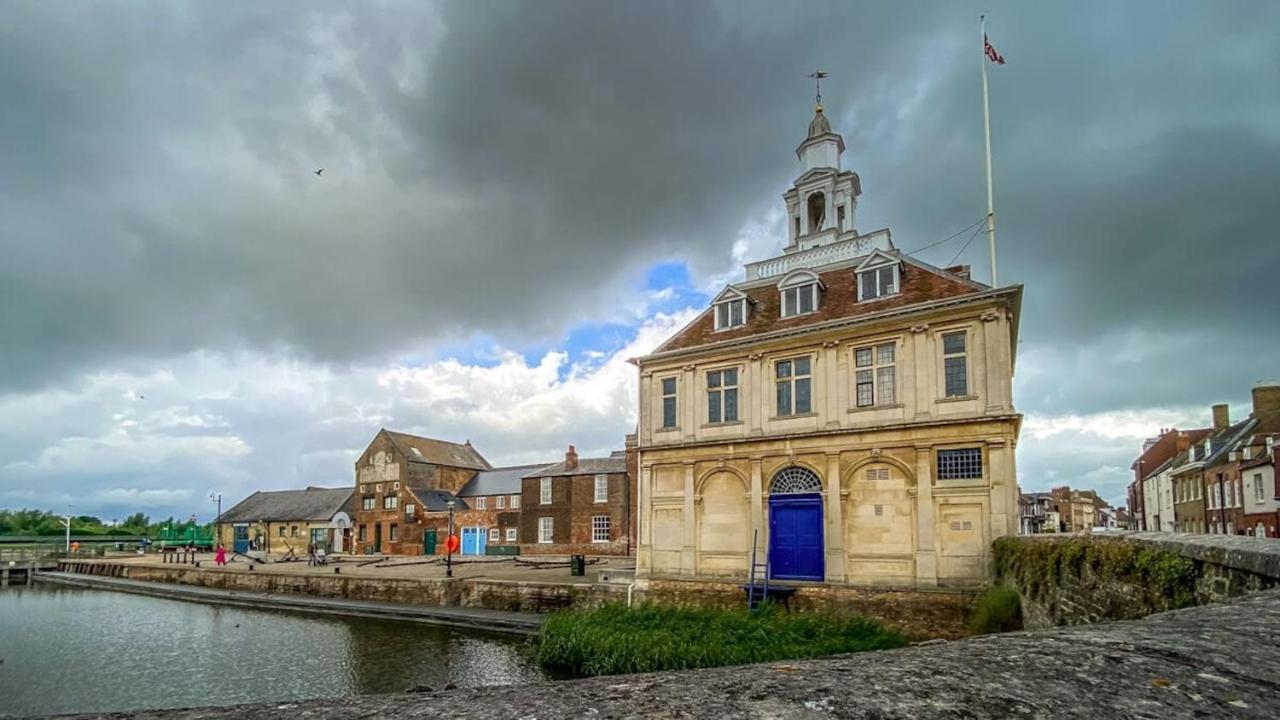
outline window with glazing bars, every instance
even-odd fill
[[[776,384],[776,416],[787,416],[811,413],[811,360],[808,356],[786,360],[778,360],[775,366]]]
[[[939,479],[974,479],[983,477],[982,460],[982,452],[981,448],[937,450],[937,475]]]
[[[592,542],[608,542],[610,538],[609,536],[610,528],[610,517],[606,515],[592,517]]]
[[[675,377],[662,379],[661,383],[662,395],[662,414],[663,419],[662,428],[673,428],[677,427],[677,400],[676,396],[677,388],[677,382]]]
[[[895,343],[887,343],[871,347],[855,349],[855,365],[856,403],[858,407],[867,407],[875,405],[893,405],[896,400],[895,375]]]
[[[944,361],[945,391],[946,397],[960,397],[968,395],[967,376],[966,331],[946,333],[942,334]]]
[[[726,369],[707,373],[708,411],[708,423],[733,422],[738,421],[738,369]]]

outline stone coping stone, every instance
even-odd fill
[[[284,717],[323,720],[342,718],[539,718],[829,718],[1076,718],[1094,720],[1105,718],[1274,718],[1280,691],[1280,592],[1273,589],[1229,602],[1152,615],[1140,620],[924,643],[899,650],[747,666],[409,694],[213,708],[81,716],[111,718],[176,718],[183,720]]]
[[[1247,536],[1156,532],[1110,531],[1105,533],[1088,534],[1084,533],[1055,535],[1049,534],[1020,537],[1035,542],[1050,542],[1081,538],[1096,541],[1123,541],[1152,546],[1190,559],[1280,580],[1280,540]]]

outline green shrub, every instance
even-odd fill
[[[590,610],[572,610],[553,613],[546,621],[535,644],[537,661],[552,671],[580,676],[589,676],[722,666],[893,648],[907,644],[901,634],[863,617],[784,613],[776,608],[765,608],[756,612],[704,609],[688,609],[654,605],[631,608],[614,604]]]
[[[1016,590],[1008,585],[993,585],[985,588],[976,601],[968,623],[969,630],[975,634],[985,634],[1011,631],[1021,629],[1021,611],[1020,598]]]

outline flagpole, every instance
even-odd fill
[[[987,215],[986,217],[990,256],[991,270],[991,286],[996,288],[997,282],[995,243],[995,217],[993,205],[993,193],[988,91],[987,70],[987,40],[985,30],[985,14],[980,17],[982,85],[983,101],[985,148]]]

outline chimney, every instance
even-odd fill
[[[1217,404],[1212,406],[1212,410],[1213,428],[1216,433],[1226,429],[1230,425],[1229,414],[1229,407],[1225,404]]]
[[[1259,381],[1252,390],[1253,416],[1257,417],[1264,414],[1280,412],[1280,383],[1273,381]]]
[[[567,470],[574,470],[578,468],[578,455],[574,445],[569,445],[568,449],[565,455],[565,466]]]
[[[1190,445],[1190,439],[1187,433],[1183,432],[1179,432],[1176,438],[1176,446],[1175,453],[1180,453],[1189,449]]]
[[[957,265],[946,268],[945,271],[962,277],[966,279],[971,279],[971,266],[966,264],[964,265]]]

